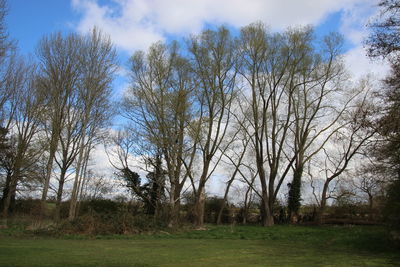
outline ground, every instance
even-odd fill
[[[358,227],[340,226],[325,226],[321,227],[301,226],[277,226],[269,228],[263,228],[259,226],[207,226],[208,230],[202,231],[183,231],[172,233],[160,231],[156,233],[131,236],[95,236],[63,235],[56,237],[52,237],[24,232],[13,229],[0,229],[0,266],[398,266],[400,259],[400,252],[396,246],[387,239],[388,232],[384,227],[370,226]]]

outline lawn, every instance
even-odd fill
[[[148,234],[132,236],[99,236],[95,237],[75,236],[65,236],[57,238],[30,235],[26,233],[22,234],[10,229],[0,231],[0,266],[398,266],[400,262],[399,251],[390,242],[386,241],[386,230],[381,227],[337,227],[333,226],[319,227],[285,226],[277,226],[270,228],[265,228],[254,226],[210,226],[204,231],[190,231],[175,233],[161,232],[157,234]]]

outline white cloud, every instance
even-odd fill
[[[81,14],[81,19],[77,26],[78,30],[85,32],[96,24],[109,34],[117,45],[130,53],[137,49],[144,49],[157,40],[163,40],[167,34],[174,34],[179,35],[199,32],[207,24],[226,24],[236,27],[243,26],[256,21],[263,21],[274,29],[281,29],[293,25],[317,24],[323,21],[329,14],[346,9],[350,10],[354,5],[367,2],[363,0],[305,0],[301,1],[285,0],[278,1],[274,0],[110,0],[107,5],[95,0],[72,0],[72,7]]]
[[[93,168],[97,171],[97,172],[106,174],[112,176],[114,171],[115,171],[111,164],[110,163],[106,152],[105,151],[104,146],[100,145],[96,145],[98,146],[95,146],[91,154],[92,158],[91,162],[90,162],[92,166],[89,166]]]
[[[82,32],[86,32],[94,26],[97,26],[110,35],[113,41],[121,48],[127,51],[131,52],[137,49],[145,49],[152,43],[164,38],[146,16],[149,13],[143,1],[137,1],[130,3],[129,1],[121,0],[115,0],[116,6],[103,6],[92,0],[72,0],[72,4],[75,10],[82,13],[82,17],[77,26],[78,31]]]
[[[153,0],[110,0],[104,4],[97,0],[72,0],[72,7],[82,15],[76,26],[79,32],[87,32],[92,26],[97,26],[110,35],[113,41],[118,47],[126,52],[131,53],[138,49],[146,49],[153,43],[160,40],[165,40],[167,35],[186,35],[199,32],[207,24],[226,24],[236,27],[240,27],[256,21],[262,21],[275,30],[280,30],[292,25],[304,25],[308,24],[317,25],[322,22],[329,15],[341,10],[341,24],[338,30],[343,34],[347,42],[352,44],[353,48],[345,53],[345,61],[349,69],[357,78],[368,72],[376,72],[378,77],[382,77],[387,69],[381,64],[372,63],[365,55],[362,42],[368,34],[368,30],[365,26],[371,16],[375,15],[377,11],[375,0],[305,0],[301,1],[285,0]]]
[[[387,73],[389,69],[389,65],[384,62],[380,61],[372,61],[366,56],[366,52],[362,45],[360,45],[348,51],[344,56],[345,65],[353,78],[355,80],[365,77],[367,75],[373,75],[371,76],[377,79],[383,79]]]
[[[370,21],[380,10],[376,7],[376,1],[361,1],[343,9],[342,13],[341,24],[339,30],[344,36],[347,41],[353,45],[353,48],[346,52],[344,56],[345,63],[350,73],[354,79],[358,79],[370,74],[371,76],[377,79],[382,79],[387,73],[390,67],[385,62],[377,61],[378,60],[372,61],[366,56],[366,52],[363,41],[366,39],[369,34],[369,30],[366,26]]]

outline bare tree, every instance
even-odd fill
[[[243,167],[242,164],[246,156],[247,149],[250,142],[250,138],[244,130],[243,132],[242,126],[245,125],[245,122],[241,122],[240,124],[237,124],[236,128],[233,126],[230,133],[233,137],[234,140],[226,150],[222,146],[220,149],[223,154],[223,157],[229,161],[222,160],[230,170],[228,173],[230,173],[230,177],[226,184],[225,190],[222,203],[219,209],[217,220],[217,224],[221,224],[223,212],[227,204],[228,199],[228,195],[230,191],[232,185],[240,174],[240,170],[239,169]],[[246,191],[246,197],[248,194]]]
[[[9,56],[9,52],[13,50],[14,46],[13,42],[10,40],[8,34],[7,29],[5,23],[5,18],[7,14],[8,9],[7,8],[7,1],[5,0],[0,0],[0,65],[3,65],[5,59]]]
[[[16,47],[13,41],[8,37],[7,29],[5,24],[5,20],[7,13],[7,4],[6,0],[0,0],[0,126],[7,129],[7,122],[4,126],[4,121],[6,121],[11,117],[3,113],[12,110],[12,104],[10,107],[10,103],[6,103],[12,98],[15,93],[13,83],[16,80],[12,77],[18,77],[19,68],[17,70],[18,65],[16,54]]]
[[[17,97],[15,104],[15,110],[13,114],[12,132],[11,133],[15,142],[15,150],[12,155],[8,182],[6,186],[7,190],[6,194],[3,193],[3,217],[7,219],[11,201],[15,196],[18,184],[36,162],[43,151],[34,146],[35,137],[40,129],[39,119],[44,108],[43,102],[44,97],[36,86],[35,67],[22,62],[18,65],[20,68],[22,77],[17,78],[15,90],[16,90],[15,96]]]
[[[363,155],[366,159],[363,164],[359,167],[355,169],[353,176],[350,182],[353,187],[366,197],[370,211],[373,212],[376,205],[376,199],[385,195],[385,190],[387,186],[390,182],[382,171],[379,165],[374,163],[373,159]]]
[[[398,17],[398,13],[400,6],[400,2],[397,0],[381,0],[377,2],[380,9],[379,16],[373,21],[368,25],[372,31],[369,36],[365,41],[368,47],[368,55],[371,57],[386,57],[393,60],[395,65],[398,57],[400,48],[399,28],[400,22]]]
[[[293,149],[295,157],[295,161],[293,165],[293,178],[289,188],[288,205],[290,218],[292,222],[296,219],[299,207],[300,207],[302,177],[305,164],[313,158],[325,145],[336,131],[340,129],[342,125],[338,123],[352,101],[359,94],[356,92],[347,97],[348,93],[343,90],[344,81],[347,77],[340,57],[341,49],[342,37],[337,34],[332,34],[325,37],[322,44],[322,53],[317,53],[313,51],[311,47],[309,52],[305,59],[306,62],[304,68],[298,75],[298,79],[302,82],[301,86],[297,87],[292,97],[294,122],[291,128],[293,135]],[[334,101],[337,99],[341,99],[341,101]]]
[[[87,200],[90,199],[94,199],[101,198],[112,192],[113,186],[107,179],[108,178],[90,169],[88,172],[87,176],[87,180],[84,186],[82,186],[83,190],[82,200],[83,199]]]
[[[65,183],[68,176],[68,171],[73,163],[74,163],[79,151],[78,148],[81,137],[80,132],[81,122],[81,111],[74,105],[69,105],[64,112],[65,112],[65,127],[60,131],[59,142],[59,146],[58,153],[55,157],[55,161],[58,166],[59,173],[58,182],[58,187],[56,197],[56,206],[54,215],[54,219],[59,222],[60,216],[60,211],[64,188]],[[73,103],[76,104],[76,100],[74,100]]]
[[[72,140],[61,140],[64,152],[74,146],[73,156],[64,165],[63,169],[70,166],[77,156],[76,163],[75,178],[72,193],[69,217],[73,219],[75,214],[77,198],[79,190],[78,186],[82,169],[85,149],[94,137],[98,134],[100,129],[110,121],[110,88],[115,67],[116,59],[115,51],[109,39],[102,34],[95,28],[90,35],[82,36],[71,34],[63,36],[60,32],[43,38],[39,45],[37,53],[40,61],[40,74],[39,83],[40,87],[47,95],[45,126],[48,132],[49,144],[49,153],[47,169],[42,197],[42,211],[44,209],[56,152],[60,144],[60,138],[67,133],[74,136]],[[60,185],[58,195],[62,194],[62,187]],[[76,156],[75,147],[79,151]]]
[[[371,95],[367,92],[362,97],[358,103],[350,109],[347,110],[344,125],[341,129],[335,132],[331,141],[335,143],[328,147],[327,147],[322,150],[323,162],[323,170],[324,180],[321,194],[318,201],[319,207],[316,218],[316,223],[321,223],[323,218],[322,217],[326,207],[329,196],[330,188],[330,184],[335,181],[348,169],[351,162],[361,151],[365,146],[367,142],[377,132],[369,127],[369,117],[371,114],[371,106],[369,102]]]
[[[53,164],[59,142],[59,138],[66,122],[65,118],[66,110],[72,97],[76,91],[78,81],[80,77],[80,66],[77,54],[81,45],[81,40],[79,36],[75,34],[71,34],[64,36],[60,33],[56,33],[42,39],[39,44],[37,51],[37,55],[39,60],[39,75],[38,84],[44,95],[46,95],[46,108],[44,122],[45,127],[49,134],[48,147],[48,159],[41,201],[42,203],[42,214],[44,211],[53,168]]]
[[[70,203],[69,216],[70,220],[75,218],[76,214],[76,208],[84,171],[84,167],[87,163],[83,161],[90,157],[84,155],[86,150],[89,155],[93,141],[100,134],[99,130],[108,125],[112,116],[111,100],[110,99],[112,82],[116,68],[116,52],[109,37],[100,32],[98,29],[94,28],[91,33],[85,36],[81,37],[82,46],[80,48],[78,55],[81,76],[78,82],[78,95],[80,100],[79,105],[82,112],[80,134],[79,152],[76,164],[75,176]]]
[[[124,99],[123,108],[123,115],[129,119],[131,125],[140,136],[143,141],[141,155],[147,159],[152,158],[151,154],[161,154],[170,187],[166,190],[169,190],[170,219],[169,226],[178,224],[180,206],[181,192],[188,176],[183,166],[183,160],[187,159],[190,155],[191,148],[185,140],[193,113],[192,107],[194,84],[193,75],[189,61],[180,55],[176,42],[168,46],[161,43],[155,43],[146,54],[140,51],[135,53],[130,60],[131,66],[131,87]]]
[[[202,164],[200,168],[200,177],[195,180],[192,174],[190,178],[195,197],[195,205],[194,209],[195,223],[196,227],[202,227],[204,222],[205,186],[215,169],[221,159],[221,155],[215,155],[222,146],[229,146],[230,141],[226,140],[227,136],[227,130],[230,123],[231,114],[230,110],[235,96],[236,78],[237,71],[236,64],[236,50],[234,41],[229,31],[226,28],[222,27],[215,31],[207,30],[197,36],[193,36],[189,42],[189,50],[192,56],[193,66],[199,85],[196,95],[196,104],[199,108],[199,114],[194,129],[194,142],[198,144],[198,147]]]
[[[304,164],[317,154],[322,148],[329,138],[325,134],[339,120],[349,101],[345,100],[343,105],[336,109],[332,103],[332,99],[340,93],[341,84],[345,73],[339,57],[340,53],[341,37],[335,34],[325,37],[320,47],[316,47],[312,29],[308,27],[290,29],[283,33],[269,34],[262,23],[248,25],[242,29],[240,39],[241,58],[242,64],[240,71],[244,81],[244,85],[248,90],[244,91],[242,107],[243,112],[251,122],[251,127],[245,127],[252,137],[252,144],[254,148],[261,188],[261,206],[262,222],[264,226],[273,225],[273,207],[282,184],[288,174],[293,170],[293,180],[290,184],[289,197],[289,203],[292,213],[296,213],[300,204],[301,177],[303,172]],[[325,141],[319,141],[323,135]]]
[[[263,24],[253,24],[242,29],[240,38],[241,58],[242,63],[241,73],[249,92],[245,95],[248,108],[244,108],[252,125],[248,130],[250,135],[253,136],[252,141],[254,148],[262,194],[261,199],[262,203],[261,208],[263,226],[270,226],[274,224],[273,217],[273,205],[282,183],[289,171],[295,160],[295,155],[290,155],[286,150],[286,143],[289,139],[290,127],[293,122],[293,96],[297,89],[303,85],[305,81],[299,78],[299,74],[306,71],[310,61],[309,54],[311,49],[312,31],[308,29],[293,29],[281,34],[268,34]]]

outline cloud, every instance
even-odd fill
[[[354,48],[345,53],[344,57],[344,61],[347,68],[354,80],[356,80],[364,77],[368,74],[377,79],[383,79],[389,71],[389,65],[384,62],[380,61],[372,61],[366,56],[366,52],[362,45]]]
[[[131,52],[137,49],[145,49],[152,43],[164,39],[161,33],[157,30],[153,24],[146,16],[149,12],[144,4],[144,1],[137,1],[133,2],[122,0],[114,1],[115,5],[109,6],[99,5],[96,1],[90,0],[73,0],[72,3],[73,8],[78,12],[82,14],[81,20],[78,22],[77,29],[81,32],[86,32],[94,26],[97,26],[110,35],[117,46],[127,51]]]
[[[219,24],[225,24],[238,28],[256,21],[262,21],[274,30],[281,30],[289,26],[310,24],[317,25],[322,22],[331,14],[341,11],[341,24],[338,30],[343,34],[347,42],[351,44],[351,48],[344,56],[348,68],[357,78],[368,72],[374,72],[379,77],[383,77],[387,69],[384,65],[371,62],[365,55],[363,48],[363,41],[368,34],[368,30],[365,26],[368,22],[369,18],[377,13],[376,1],[354,0],[305,0],[301,1],[283,0],[178,0],[109,0],[105,2],[96,0],[72,0],[72,7],[81,15],[76,27],[79,32],[87,33],[92,26],[97,26],[110,35],[117,47],[130,54],[139,49],[146,50],[152,43],[166,39],[169,35],[182,36],[200,32],[206,25]]]
[[[347,7],[342,10],[341,23],[339,30],[350,44],[353,47],[344,54],[344,60],[347,68],[354,79],[362,78],[368,74],[377,79],[381,79],[385,77],[390,67],[384,62],[375,60],[374,62],[366,56],[366,51],[364,47],[364,41],[370,33],[369,28],[365,26],[370,22],[371,18],[373,18],[378,14],[379,10],[376,6],[376,1],[359,2]]]
[[[72,7],[82,15],[77,25],[77,29],[82,32],[86,32],[92,27],[96,25],[100,27],[111,36],[114,42],[121,48],[130,53],[137,49],[145,49],[152,43],[159,40],[163,40],[169,35],[185,35],[199,32],[206,24],[225,24],[235,27],[240,27],[256,21],[262,21],[274,29],[279,30],[293,25],[318,24],[324,20],[329,14],[345,9],[349,9],[359,3],[365,3],[365,0],[306,0],[302,1],[282,0],[189,0],[110,0],[106,3],[94,0],[72,0]]]

